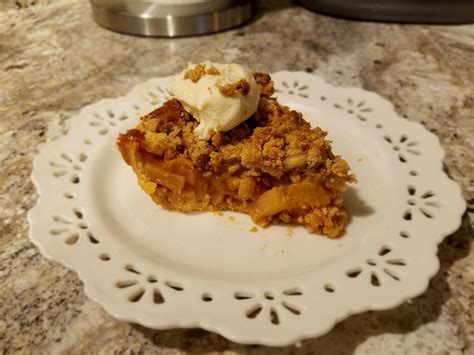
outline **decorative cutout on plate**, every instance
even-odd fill
[[[118,123],[117,121],[124,121],[128,119],[128,115],[124,113],[120,114],[116,114],[113,110],[108,109],[103,112],[93,112],[92,118],[89,122],[90,127],[95,127],[100,135],[104,135],[108,133],[108,132],[111,127],[115,127]]]
[[[365,269],[370,275],[370,282],[372,286],[379,287],[383,285],[384,279],[397,281],[401,281],[402,277],[400,273],[400,268],[404,267],[408,264],[403,258],[393,257],[392,254],[392,248],[389,246],[382,246],[377,255],[377,256],[368,258],[366,261],[367,266],[365,268],[361,267],[357,267],[349,270],[346,272],[346,276],[353,279],[357,278],[364,273]],[[382,273],[389,277],[382,278]]]
[[[419,143],[417,141],[409,140],[408,135],[402,134],[398,139],[394,139],[389,135],[384,136],[385,141],[392,145],[394,151],[398,152],[399,161],[403,163],[407,163],[407,155],[420,155],[421,151],[417,147]]]
[[[87,159],[87,155],[84,153],[79,153],[77,157],[67,153],[61,153],[56,159],[49,162],[49,164],[52,168],[53,171],[52,174],[55,178],[65,177],[69,177],[70,181],[74,184],[76,184],[80,182],[79,172],[83,169],[83,164]]]
[[[366,121],[367,119],[367,113],[368,113],[372,112],[372,108],[367,105],[366,101],[363,100],[356,102],[352,98],[348,98],[344,104],[338,103],[334,103],[334,107],[338,109],[345,110],[348,114],[353,115],[355,115],[358,119],[362,121]],[[377,126],[377,128],[381,128],[381,126]]]
[[[407,239],[411,237],[410,233],[409,233],[405,231],[401,231],[399,234],[400,237],[403,238]]]
[[[434,209],[441,207],[441,205],[436,199],[436,195],[434,191],[428,190],[423,193],[418,194],[416,186],[411,185],[407,187],[408,197],[407,204],[412,207],[406,210],[403,216],[404,220],[411,220],[413,217],[413,210],[417,210],[424,216],[429,219],[434,218]]]
[[[275,92],[280,93],[285,93],[291,95],[296,95],[304,98],[308,98],[309,97],[309,93],[308,92],[309,86],[306,84],[302,84],[297,80],[296,80],[291,83],[289,83],[286,81],[282,81],[281,84],[282,87],[275,87]]]
[[[115,287],[119,289],[127,289],[127,298],[129,302],[135,303],[145,299],[145,294],[149,296],[147,301],[156,304],[162,304],[167,301],[163,295],[163,287],[175,291],[180,292],[184,290],[181,284],[171,281],[161,282],[155,275],[151,274],[145,277],[144,273],[131,264],[127,264],[123,269],[129,274],[119,281],[115,283]],[[110,260],[110,256],[102,254],[101,259],[105,261]]]
[[[69,199],[73,199],[77,196],[76,195],[75,193],[68,192],[66,192],[63,194],[64,198]]]
[[[262,294],[258,296],[251,292],[241,291],[234,293],[234,298],[239,301],[245,301],[250,303],[250,307],[246,309],[245,316],[249,319],[256,319],[260,314],[264,314],[267,309],[269,320],[273,325],[279,325],[281,321],[280,312],[285,311],[297,316],[302,314],[302,308],[295,303],[293,298],[303,295],[302,291],[297,288],[293,288],[285,290],[278,295],[271,291],[266,291]]]
[[[214,297],[209,293],[205,293],[201,295],[201,300],[205,302],[210,302],[214,300]]]
[[[324,285],[324,290],[329,293],[334,293],[336,290],[334,285],[330,283],[328,283]]]
[[[58,215],[53,216],[53,227],[50,231],[50,236],[60,236],[65,238],[64,242],[69,245],[74,245],[78,242],[80,238],[86,238],[90,243],[98,245],[99,241],[89,229],[89,227],[84,220],[84,215],[80,209],[75,208],[72,210],[72,214],[66,216]]]
[[[103,253],[99,255],[99,258],[103,261],[107,261],[111,260],[111,258],[109,254],[107,253]]]

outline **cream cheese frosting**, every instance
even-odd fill
[[[184,70],[170,83],[168,90],[199,123],[194,133],[201,139],[208,140],[212,131],[229,131],[250,117],[257,110],[260,94],[252,73],[239,64],[223,64],[207,61],[196,65],[191,64]]]

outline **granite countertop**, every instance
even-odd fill
[[[474,25],[452,26],[401,25],[346,21],[316,14],[283,1],[262,1],[259,14],[248,26],[216,35],[172,40],[134,37],[115,33],[101,28],[93,22],[88,2],[75,0],[7,0],[0,3],[0,196],[0,352],[11,353],[144,353],[219,352],[359,354],[397,353],[442,354],[474,353],[474,254],[473,250],[474,170]],[[26,213],[35,204],[37,194],[30,178],[32,163],[39,144],[66,131],[69,118],[84,106],[103,98],[124,95],[136,84],[152,77],[169,75],[184,67],[188,61],[196,62],[206,60],[238,62],[260,71],[303,70],[321,75],[333,85],[354,86],[373,91],[393,102],[398,113],[407,119],[419,122],[438,136],[446,152],[445,170],[460,185],[469,207],[462,221],[462,227],[439,246],[440,269],[424,294],[392,310],[355,315],[341,322],[328,335],[302,342],[300,347],[272,348],[235,344],[217,335],[198,329],[157,331],[115,320],[98,305],[85,297],[82,284],[74,272],[44,259],[28,239]]]

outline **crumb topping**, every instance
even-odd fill
[[[273,82],[271,79],[270,75],[266,73],[260,73],[256,72],[258,73],[253,73],[254,78],[257,84],[261,96],[270,97],[273,95],[274,91]]]
[[[193,133],[199,123],[189,114],[176,99],[171,99],[154,111],[143,117],[137,128],[145,138],[139,141],[141,148],[157,157],[167,160],[183,155],[190,159],[196,167],[203,171],[211,171],[215,173],[227,172],[231,168],[237,175],[241,172],[247,176],[264,176],[270,180],[283,178],[287,180],[296,181],[304,179],[306,175],[322,176],[333,175],[343,179],[327,179],[329,185],[333,180],[342,183],[353,180],[348,164],[340,157],[333,154],[329,142],[325,139],[326,133],[318,127],[312,128],[300,113],[278,103],[275,98],[270,97],[273,93],[273,84],[268,75],[253,74],[262,91],[257,112],[247,120],[228,132],[214,131],[209,141],[201,140]]]
[[[200,79],[206,75],[219,75],[220,73],[218,69],[212,66],[206,69],[206,68],[203,64],[199,64],[192,68],[191,68],[185,72],[184,79],[188,79],[192,81],[193,83],[197,83]]]
[[[239,93],[243,96],[247,96],[250,90],[250,83],[245,79],[243,79],[239,80],[239,81],[225,85],[218,85],[219,90],[223,96],[233,96],[237,93]]]
[[[210,67],[206,70],[206,74],[209,75],[220,75],[220,73],[218,69],[212,66]]]

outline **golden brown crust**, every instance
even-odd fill
[[[199,123],[188,114],[177,100],[171,99],[158,109],[143,117],[136,128],[119,137],[118,145],[126,162],[134,168],[145,191],[149,193],[156,202],[168,208],[182,211],[203,210],[221,210],[230,209],[249,213],[258,224],[263,225],[277,221],[305,224],[312,231],[335,237],[343,232],[348,216],[342,205],[341,193],[346,189],[346,183],[356,180],[350,173],[348,164],[339,156],[332,154],[330,142],[325,139],[326,133],[319,128],[311,128],[309,123],[299,113],[279,104],[275,98],[270,97],[273,92],[273,84],[268,74],[254,74],[261,96],[257,112],[249,119],[228,132],[215,132],[209,141],[200,140],[193,132]],[[264,199],[285,199],[285,208],[277,208],[268,215]],[[307,196],[313,196],[313,202],[305,200]]]

